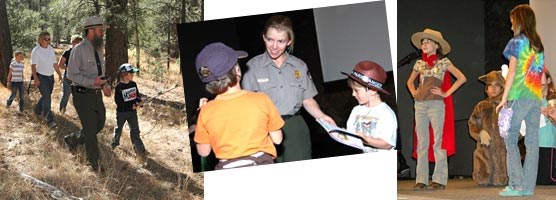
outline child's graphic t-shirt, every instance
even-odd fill
[[[140,101],[139,91],[137,85],[134,81],[130,81],[128,84],[120,82],[116,87],[115,90],[115,101],[117,105],[117,111],[119,112],[123,112],[136,111],[133,109],[133,105],[139,103]]]
[[[363,105],[359,105],[354,107],[348,119],[346,129],[351,132],[361,132],[367,136],[381,139],[393,146],[397,145],[396,144],[396,138],[397,122],[395,114],[392,110],[386,103],[382,102],[382,103],[378,105],[371,108]],[[363,151],[367,152],[376,151],[377,149],[369,147],[370,148]]]

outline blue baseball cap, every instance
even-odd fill
[[[195,64],[197,72],[199,77],[203,83],[208,83],[217,80],[221,77],[225,76],[237,63],[238,58],[245,58],[248,54],[244,51],[237,51],[220,42],[212,43],[204,47],[198,55],[197,55]]]

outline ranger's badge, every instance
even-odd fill
[[[295,70],[294,74],[296,78],[296,79],[300,79],[302,75],[300,71],[299,70]]]

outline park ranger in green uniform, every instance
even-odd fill
[[[82,126],[82,131],[74,133],[64,138],[65,142],[71,150],[74,150],[78,144],[85,144],[86,150],[87,158],[92,169],[96,171],[100,170],[99,161],[99,155],[97,133],[101,131],[105,123],[105,107],[103,101],[102,92],[107,97],[111,96],[111,88],[105,77],[106,71],[103,50],[103,39],[105,30],[110,27],[105,24],[101,18],[97,17],[89,17],[83,27],[84,30],[85,40],[76,46],[71,53],[68,64],[68,78],[73,81],[72,90],[73,102]]]
[[[276,15],[269,18],[266,23],[262,35],[266,48],[266,52],[254,57],[247,62],[248,70],[243,78],[242,87],[247,90],[266,93],[273,101],[285,121],[285,125],[282,129],[284,136],[282,144],[278,149],[278,153],[277,162],[285,162],[311,159],[311,144],[308,126],[299,114],[301,107],[305,108],[307,112],[315,118],[324,120],[332,124],[335,124],[334,120],[322,112],[318,104],[313,97],[318,93],[308,71],[307,65],[301,60],[289,54],[293,48],[294,37],[291,20],[288,17],[280,15]]]

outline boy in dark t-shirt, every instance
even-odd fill
[[[127,121],[130,127],[130,137],[138,159],[141,163],[145,163],[147,154],[143,143],[140,137],[140,133],[136,108],[143,106],[143,102],[141,99],[137,85],[133,80],[133,74],[139,71],[139,69],[134,67],[131,64],[125,63],[118,68],[119,82],[115,88],[115,101],[117,106],[116,121],[117,121],[111,146],[115,148],[119,145],[119,141],[124,123]]]

